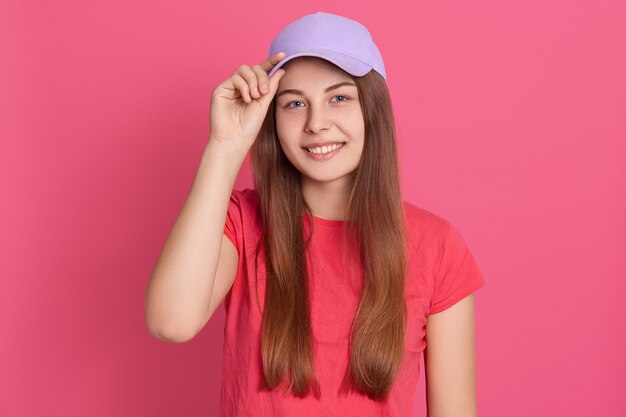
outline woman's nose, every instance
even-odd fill
[[[309,112],[306,124],[306,130],[312,133],[317,133],[322,130],[326,130],[330,127],[331,121],[329,113],[330,110],[323,105],[315,105],[311,104],[309,108]]]

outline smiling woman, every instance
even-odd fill
[[[420,356],[427,351],[428,414],[440,416],[472,416],[475,411],[473,329],[473,292],[484,285],[484,278],[461,235],[447,220],[402,199],[394,120],[382,57],[365,26],[346,17],[320,12],[300,18],[281,31],[272,43],[267,61],[252,67],[243,65],[213,91],[211,110],[211,134],[195,183],[154,270],[145,304],[152,332],[164,340],[187,341],[200,331],[223,301],[226,312],[221,402],[221,416],[409,416],[419,373]],[[238,190],[232,187],[248,150],[252,156],[255,189]]]

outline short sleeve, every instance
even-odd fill
[[[237,250],[239,254],[241,254],[243,230],[243,217],[241,201],[241,193],[239,190],[233,189],[231,195],[228,206],[224,229],[224,233],[231,241]]]
[[[435,286],[429,314],[434,314],[442,311],[450,307],[459,301],[485,285],[485,280],[471,252],[466,243],[454,226],[447,222],[448,233],[444,243],[439,266],[435,272]]]

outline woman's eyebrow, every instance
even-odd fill
[[[345,85],[352,86],[356,86],[353,82],[344,81],[330,86],[325,89],[324,92],[325,93],[338,88]],[[284,94],[289,94],[287,93],[295,94],[304,95],[304,92],[300,90],[294,89],[285,89],[276,94],[275,98],[277,99],[279,97]]]

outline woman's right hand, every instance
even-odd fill
[[[210,140],[225,141],[246,152],[253,144],[260,130],[270,104],[277,90],[279,81],[286,71],[282,68],[276,71],[270,80],[267,75],[272,68],[285,57],[285,52],[280,52],[269,57],[263,62],[252,67],[245,65],[240,66],[233,75],[222,82],[214,89],[211,97],[210,120]]]

